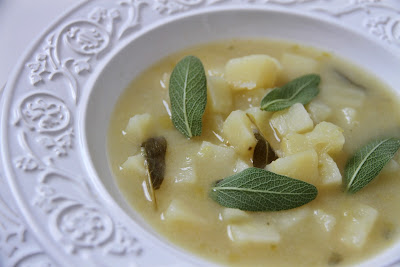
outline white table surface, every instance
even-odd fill
[[[72,6],[80,2],[79,0],[0,0],[0,89],[5,84],[10,73],[25,49],[29,47],[32,42],[40,36],[41,32],[47,28],[50,24],[66,10]]]

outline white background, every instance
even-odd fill
[[[24,50],[28,48],[32,42],[38,38],[45,29],[63,13],[68,9],[80,2],[79,0],[0,0],[0,90],[6,82],[8,77],[14,66],[18,61],[19,57],[23,54]]]

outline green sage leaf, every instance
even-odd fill
[[[389,138],[386,139],[374,141],[366,145],[357,151],[352,158],[349,159],[345,167],[345,178],[346,190],[351,193],[355,193],[364,187],[373,180],[393,157],[400,147],[400,140],[396,138]]]
[[[248,211],[275,211],[291,209],[301,206],[315,199],[318,193],[317,189],[315,186],[305,182],[281,175],[262,169],[251,167],[241,172],[226,178],[213,185],[210,194],[211,198],[223,206],[231,208],[235,208]]]
[[[171,110],[172,122],[177,129],[188,138],[201,135],[202,129],[202,117],[204,113],[207,101],[207,90],[205,70],[201,61],[197,57],[191,56],[187,56],[180,61],[175,67],[171,75],[169,85],[169,93],[171,104]]]
[[[319,91],[318,86],[320,82],[320,76],[315,74],[308,74],[295,79],[292,81],[279,88],[276,88],[263,97],[261,104],[261,109],[268,111],[277,111],[285,109],[291,106],[296,103],[306,104],[311,101],[314,97],[318,95]]]

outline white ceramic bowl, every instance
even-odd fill
[[[146,223],[127,203],[116,185],[108,163],[106,147],[110,115],[119,96],[130,82],[144,70],[165,56],[190,46],[218,40],[237,38],[264,38],[285,40],[313,46],[341,56],[375,74],[393,88],[400,90],[400,76],[395,70],[400,69],[400,48],[396,46],[396,35],[400,22],[390,22],[392,33],[382,42],[354,23],[355,18],[365,19],[364,15],[342,18],[358,12],[358,7],[370,8],[370,14],[374,14],[374,1],[350,2],[343,14],[336,14],[325,1],[303,1],[283,0],[239,5],[233,1],[157,1],[149,1],[148,8],[135,1],[125,1],[120,4],[107,0],[87,3],[74,9],[45,33],[25,56],[15,71],[2,99],[2,144],[2,162],[5,168],[4,175],[11,190],[1,194],[11,199],[3,201],[12,213],[17,213],[18,223],[28,234],[16,247],[25,252],[21,257],[4,262],[48,262],[67,266],[80,265],[84,259],[86,266],[208,266],[212,264],[169,243],[150,228]],[[400,259],[400,241],[378,255],[361,264],[365,266],[387,266]],[[33,104],[42,104],[45,111],[40,123],[31,119],[26,112]],[[385,12],[397,14],[400,4],[392,3]],[[52,111],[51,104],[58,109],[55,118],[46,120],[46,116]],[[83,42],[85,36],[92,38],[90,43]],[[165,16],[170,11],[177,14]],[[30,252],[26,245],[36,250]]]

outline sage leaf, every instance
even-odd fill
[[[351,193],[355,193],[364,187],[373,180],[393,157],[400,147],[400,140],[396,138],[390,138],[386,139],[371,142],[360,149],[355,153],[353,157],[349,159],[345,167],[345,178],[346,190]]]
[[[317,188],[311,184],[262,169],[251,167],[241,172],[226,178],[213,185],[210,193],[210,197],[222,206],[249,211],[275,211],[291,209],[301,206],[315,199],[318,193]]]
[[[266,95],[264,97],[261,102],[261,109],[267,111],[277,111],[285,109],[291,106],[296,103],[306,104],[311,101],[314,97],[318,95],[319,91],[318,86],[320,82],[320,76],[316,74],[308,74],[295,79],[282,87],[274,89]]]
[[[276,155],[270,145],[265,139],[260,132],[256,131],[254,135],[257,141],[253,154],[253,166],[259,168],[263,169],[266,165],[277,159]]]
[[[152,189],[159,189],[164,179],[165,171],[165,158],[167,147],[167,140],[163,137],[157,137],[155,138],[150,138],[143,142],[142,146],[145,158],[146,165],[151,183]]]
[[[202,131],[202,117],[204,113],[207,101],[207,85],[205,71],[202,63],[196,56],[185,56],[175,67],[171,75],[169,85],[169,93],[171,104],[171,113],[172,121],[176,129],[177,129],[188,138],[201,135]]]

